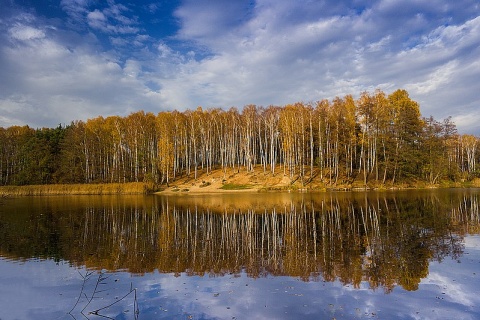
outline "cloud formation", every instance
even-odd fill
[[[407,88],[412,98],[420,103],[422,114],[440,119],[451,115],[461,132],[480,133],[480,98],[476,84],[480,78],[480,6],[476,0],[463,0],[453,3],[441,0],[401,1],[397,0],[367,1],[246,1],[183,1],[172,6],[156,1],[139,6],[128,2],[109,0],[100,4],[86,0],[62,0],[55,10],[45,11],[9,1],[7,14],[0,15],[0,65],[3,71],[0,77],[0,126],[23,124],[34,126],[53,126],[74,120],[114,114],[124,115],[139,109],[155,113],[164,110],[204,107],[241,107],[247,104],[268,105],[317,100],[381,89],[387,92],[400,88]]]

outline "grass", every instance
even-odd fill
[[[57,195],[101,195],[124,194],[146,194],[154,192],[155,188],[153,184],[136,182],[130,183],[121,183],[99,184],[62,184],[40,185],[14,186],[0,186],[0,195],[5,196],[34,196]]]
[[[227,183],[229,184],[225,184],[219,189],[228,190],[242,190],[251,189],[253,186],[249,184],[239,184]]]

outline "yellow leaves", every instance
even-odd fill
[[[158,155],[159,155],[158,159],[160,166],[160,168],[168,170],[173,162],[174,151],[173,148],[174,133],[172,124],[175,123],[175,115],[170,112],[162,112],[157,115],[156,120],[157,141]]]
[[[462,144],[467,148],[471,149],[475,148],[478,143],[479,143],[479,139],[476,137],[472,135],[465,134],[461,136],[461,138]]]
[[[201,168],[208,171],[217,167],[238,169],[242,165],[252,171],[257,164],[262,164],[264,172],[270,165],[273,174],[275,166],[279,164],[295,172],[299,168],[302,178],[309,163],[313,178],[314,164],[320,168],[319,178],[323,180],[323,169],[332,177],[354,177],[354,171],[364,172],[364,182],[374,172],[376,180],[381,173],[385,179],[401,175],[408,169],[411,175],[417,174],[418,160],[428,142],[428,123],[421,119],[418,103],[412,100],[405,90],[398,90],[388,95],[378,89],[374,93],[364,92],[356,99],[351,95],[337,97],[330,101],[325,99],[311,104],[300,102],[283,106],[270,106],[266,108],[251,104],[240,110],[233,107],[228,110],[198,108],[194,110],[161,112],[156,115],[142,111],[135,112],[125,117],[114,116],[93,118],[86,121],[73,122],[68,131],[63,153],[70,155],[61,172],[76,171],[75,182],[81,181],[90,182],[143,181],[152,177],[155,182],[163,181],[164,175],[172,174],[173,179],[180,174]],[[466,136],[463,142],[458,140],[454,124],[446,120],[443,141],[448,150],[449,168],[463,161],[458,153],[474,149],[479,141]],[[15,154],[11,150],[17,145],[24,145],[29,136],[36,134],[34,129],[19,126],[0,130],[0,146],[5,154]],[[3,156],[3,176],[11,175],[7,162],[9,156]],[[473,169],[477,155],[473,152],[469,152],[469,167]],[[15,170],[22,170],[20,159]],[[462,162],[458,167],[463,169],[466,165]]]
[[[394,92],[388,96],[388,100],[390,104],[391,108],[393,108],[395,112],[398,116],[397,119],[401,118],[402,113],[405,114],[409,113],[409,117],[413,118],[420,119],[421,115],[418,103],[411,99],[407,91],[399,89]]]

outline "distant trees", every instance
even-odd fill
[[[281,174],[306,184],[315,179],[331,185],[349,183],[355,180],[365,185],[371,182],[380,183],[415,180],[437,183],[444,179],[468,179],[478,176],[479,138],[471,135],[459,135],[450,117],[440,122],[432,117],[422,119],[418,103],[412,100],[406,90],[397,90],[388,95],[379,90],[372,93],[363,92],[357,100],[350,95],[330,101],[322,100],[312,104],[297,103],[284,106],[261,107],[249,105],[240,110],[233,108],[228,110],[199,108],[183,112],[174,111],[155,114],[138,111],[126,117],[112,116],[72,122],[69,126],[37,129],[16,126],[0,129],[0,185],[63,183],[124,182],[141,181],[168,183],[182,175],[196,179],[199,170],[207,174],[217,167],[225,172],[244,170],[250,172],[258,170],[274,175]]]
[[[0,127],[0,181],[2,185],[11,184],[15,185],[30,184],[41,184],[50,183],[56,179],[56,172],[60,165],[61,142],[64,138],[65,132],[65,128],[60,126],[54,129],[45,128],[36,130],[32,129],[27,126],[15,126],[5,129]]]

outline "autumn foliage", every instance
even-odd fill
[[[27,126],[15,126],[0,129],[0,185],[148,182],[158,184],[166,184],[186,175],[196,179],[199,173],[207,174],[216,168],[226,171],[260,171],[273,175],[282,174],[305,185],[317,180],[329,185],[356,183],[361,185],[395,183],[402,181],[424,181],[431,184],[475,178],[479,173],[477,167],[479,138],[471,135],[459,135],[450,117],[442,121],[421,117],[418,103],[412,100],[405,90],[398,90],[388,95],[378,89],[375,93],[363,92],[357,100],[350,95],[330,101],[324,100],[309,104],[299,103],[283,106],[260,107],[253,105],[246,106],[240,111],[234,107],[228,110],[216,109],[160,112],[156,115],[140,111],[125,117],[115,116],[94,118],[86,121],[74,121],[70,125],[53,128],[34,129]]]

